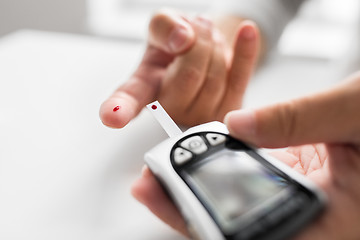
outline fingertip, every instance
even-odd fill
[[[238,29],[237,38],[235,42],[234,50],[238,53],[240,58],[246,59],[246,61],[255,62],[253,61],[258,59],[258,54],[260,53],[261,43],[260,33],[256,23],[250,20],[244,20],[240,25]]]
[[[243,110],[232,111],[226,115],[224,121],[231,135],[235,137],[252,143],[255,141],[256,131],[256,123],[255,112],[252,110],[247,109],[243,109]]]
[[[240,38],[244,39],[245,40],[251,41],[256,39],[257,37],[257,32],[258,32],[257,28],[256,23],[250,20],[246,20],[242,22],[239,33]]]
[[[126,126],[134,116],[133,112],[123,101],[114,99],[110,99],[106,101],[101,105],[99,115],[100,113],[100,118],[104,125],[111,128],[122,128]]]
[[[224,118],[224,121],[223,121],[225,125],[226,125],[228,129],[230,134],[232,134],[233,131],[234,133],[233,127],[233,123],[234,125],[232,116],[234,113],[234,111],[230,111],[232,112],[227,113]]]
[[[136,180],[132,185],[131,188],[131,192],[132,196],[140,202],[143,203],[146,201],[143,199],[146,194],[148,190],[145,183],[147,182],[147,178],[152,177],[152,174],[149,168],[145,165],[144,165],[141,172],[141,177]]]
[[[141,203],[148,207],[152,210],[155,207],[159,207],[158,204],[159,201],[163,203],[166,198],[166,194],[164,193],[162,188],[160,184],[156,179],[155,177],[147,167],[143,167],[142,173],[141,177],[134,182],[131,187],[131,195]]]
[[[132,196],[137,200],[140,202],[142,202],[141,199],[141,179],[136,179],[134,183],[132,183],[130,191]]]
[[[144,194],[146,191],[144,189],[143,179],[141,178],[139,178],[132,184],[131,189],[131,195],[138,201],[143,204],[147,201],[144,200]]]

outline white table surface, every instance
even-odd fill
[[[98,117],[98,110],[101,103],[121,81],[127,78],[136,65],[143,49],[141,45],[115,42],[70,35],[29,31],[22,31],[0,40],[0,212],[0,239],[103,239],[155,239],[183,239],[155,218],[141,205],[130,196],[130,184],[139,176],[143,161],[143,153],[166,136],[150,116],[146,122],[141,117],[123,130],[115,130],[104,127]],[[152,131],[158,132],[155,136]],[[152,134],[152,138],[146,137]]]
[[[0,239],[50,240],[49,239],[85,240],[99,239],[103,240],[122,239],[138,240],[184,239],[150,214],[147,209],[138,203],[130,196],[130,185],[139,176],[143,161],[143,153],[167,136],[148,113],[144,112],[126,128],[121,130],[108,129],[101,124],[98,115],[99,105],[114,89],[120,83],[126,80],[137,64],[143,52],[143,45],[80,36],[33,31],[20,31],[0,39]],[[252,107],[287,99],[325,88],[333,84],[344,75],[345,64],[338,64],[339,61],[313,60],[290,57],[276,56],[256,75],[245,98],[246,107]]]

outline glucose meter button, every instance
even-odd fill
[[[174,152],[174,160],[177,165],[182,165],[191,160],[193,156],[192,153],[182,148],[176,148]]]
[[[195,137],[191,137],[183,141],[180,145],[185,148],[196,154],[201,154],[207,151],[208,149],[208,148],[203,139],[199,136],[193,136]]]
[[[215,146],[225,142],[226,141],[226,137],[224,135],[220,134],[212,133],[208,133],[206,136],[207,139],[212,146]]]

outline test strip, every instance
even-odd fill
[[[167,113],[158,101],[155,101],[155,102],[148,104],[147,107],[152,113],[153,115],[160,124],[165,131],[168,135],[169,137],[173,137],[178,135],[182,133],[181,129],[180,129],[172,119]]]

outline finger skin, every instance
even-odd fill
[[[134,197],[140,202],[146,206],[157,216],[163,221],[168,224],[173,228],[181,233],[186,236],[188,236],[186,225],[180,213],[176,207],[170,199],[149,169],[146,167],[144,167],[143,172],[141,178],[136,181],[132,186],[131,192]]]
[[[336,143],[360,143],[360,75],[358,72],[347,81],[341,84],[336,87],[318,94],[259,109],[240,112],[234,112],[227,115],[226,120],[229,129],[232,135],[236,137],[262,147],[283,147],[324,142],[329,144]]]
[[[164,107],[172,118],[181,120],[184,114],[192,104],[205,80],[206,75],[209,63],[210,63],[213,44],[212,35],[212,24],[207,20],[199,17],[194,20],[193,25],[197,35],[197,40],[191,50],[175,59],[168,69],[162,85],[161,92],[167,94],[164,94],[159,97],[159,101],[162,102]],[[177,124],[182,124],[182,122],[178,120]]]
[[[130,120],[135,116],[136,116],[136,112],[134,110],[134,105],[137,105],[135,100],[128,95],[117,96],[119,97],[112,96],[107,100],[103,102],[100,108],[100,113],[99,111],[100,118],[103,124],[111,128],[122,128],[127,125]],[[117,107],[118,111],[114,111]],[[131,104],[128,103],[131,102]]]
[[[226,45],[226,41],[222,34],[217,31],[213,31],[214,46],[212,52],[211,59],[207,71],[205,80],[201,88],[192,104],[191,104],[187,113],[192,116],[191,120],[193,125],[195,125],[206,122],[212,120],[212,121],[217,120],[221,122],[222,118],[215,118],[216,114],[218,110],[218,103],[221,101],[225,91],[227,74],[228,69],[227,65],[226,52],[228,49]]]
[[[138,115],[138,114],[145,105],[157,99],[163,77],[168,66],[174,59],[178,55],[190,49],[194,43],[196,37],[193,28],[186,18],[177,13],[167,10],[163,10],[155,14],[150,23],[149,28],[149,32],[148,45],[143,58],[138,68],[126,83],[119,87],[100,107],[100,117],[104,125],[113,128],[121,128],[127,125],[128,122]],[[118,106],[119,110],[114,113],[113,109]],[[177,48],[173,48],[176,44]]]
[[[172,61],[173,57],[153,47],[149,46],[144,55],[143,59],[138,68],[126,83],[120,86],[100,107],[100,117],[104,125],[113,128],[122,128],[139,113],[144,106],[150,102],[154,101],[159,91],[161,82],[167,66]],[[113,108],[119,106],[119,110],[114,113]]]
[[[191,25],[187,19],[183,16],[179,14],[174,11],[167,9],[162,9],[155,14],[152,18],[149,25],[149,32],[148,41],[149,45],[150,45],[168,53],[175,54],[179,54],[189,50],[192,46],[195,40],[195,33]]]
[[[192,125],[195,125],[206,122],[215,120],[222,121],[226,113],[231,110],[237,109],[241,106],[243,94],[255,65],[258,53],[259,36],[257,27],[252,21],[244,21],[238,28],[237,38],[232,50],[227,47],[227,43],[222,34],[213,29],[212,39],[214,43],[211,52],[210,61],[207,70],[205,80],[197,93],[196,97],[190,104],[189,109],[185,113],[192,117],[186,121]],[[233,62],[229,61],[231,54]]]
[[[255,23],[251,21],[247,20],[242,22],[239,28],[237,38],[235,42],[233,58],[231,68],[228,77],[227,85],[226,90],[220,106],[219,104],[219,111],[218,115],[222,118],[226,115],[225,114],[231,110],[239,109],[241,107],[242,103],[243,96],[249,81],[255,68],[258,59],[260,44],[260,40],[259,31]]]
[[[295,147],[291,147],[284,151],[283,150],[272,154],[289,165],[291,167],[304,175],[324,190],[328,197],[327,205],[325,211],[313,222],[300,231],[294,239],[299,240],[321,240],[325,239],[330,240],[352,240],[359,239],[360,233],[358,226],[360,221],[359,212],[359,196],[360,170],[359,151],[353,151],[355,149],[346,144],[331,145],[321,144],[306,145]],[[335,161],[342,164],[334,166]]]

